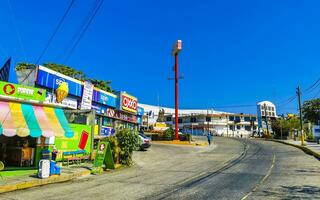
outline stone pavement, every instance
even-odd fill
[[[0,193],[8,192],[21,189],[24,189],[37,186],[68,181],[82,176],[89,175],[90,173],[90,169],[88,165],[79,165],[81,166],[77,166],[63,167],[61,169],[61,175],[57,175],[51,176],[50,177],[46,179],[42,179],[38,178],[36,174],[20,176],[16,176],[2,179],[0,182]]]

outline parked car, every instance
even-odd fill
[[[146,136],[147,135],[144,135],[143,131],[140,131],[139,133],[139,137],[141,142],[140,147],[139,145],[140,150],[144,150],[150,147],[151,145],[151,138]]]

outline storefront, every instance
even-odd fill
[[[63,137],[70,138],[74,136],[74,132],[69,125],[62,109],[60,108],[51,106],[43,103],[45,99],[46,90],[4,82],[0,82],[0,160],[4,162],[6,166],[36,166],[41,156],[42,149],[48,148],[51,139],[55,137]]]

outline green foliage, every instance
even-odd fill
[[[189,134],[180,134],[179,136],[179,140],[182,141],[191,141],[192,139],[192,135],[188,133]]]
[[[36,65],[31,63],[19,62],[21,63],[18,63],[15,69],[17,70],[15,71],[18,71],[28,69],[35,69],[36,67]]]
[[[100,89],[108,92],[112,92],[111,87],[110,88],[111,81],[107,81],[95,79],[87,78],[86,80],[91,82],[94,86]]]
[[[68,76],[75,78],[79,80],[84,80],[85,76],[85,74],[81,71],[75,69],[71,67],[65,65],[53,63],[44,63],[43,66]]]
[[[173,140],[174,136],[174,132],[173,128],[169,127],[171,128],[168,128],[168,129],[164,131],[163,136],[164,139],[167,140]]]
[[[317,123],[318,120],[320,120],[320,98],[315,99],[309,100],[304,102],[302,108],[303,117],[305,121],[308,121],[312,123]]]
[[[121,150],[117,139],[115,136],[111,136],[104,139],[107,141],[108,141],[111,147],[113,159],[114,161],[114,163],[119,163],[120,157],[119,158]]]
[[[275,137],[280,138],[281,134],[281,130],[282,132],[282,136],[284,137],[288,137],[290,132],[294,130],[295,129],[299,129],[300,127],[299,119],[297,118],[295,118],[285,119],[280,118],[272,122],[271,126],[273,131],[275,132]]]
[[[116,132],[116,135],[121,151],[120,153],[121,163],[125,165],[132,165],[132,154],[134,149],[135,151],[139,136],[137,131],[129,129],[121,129]]]

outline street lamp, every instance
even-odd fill
[[[182,49],[182,42],[181,40],[177,40],[173,46],[172,53],[172,54],[175,58],[175,64],[174,68],[175,74],[175,139],[177,140],[179,139],[178,132],[178,78],[179,80],[178,71],[178,55],[179,53]]]

